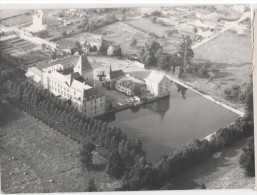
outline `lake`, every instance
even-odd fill
[[[238,115],[220,106],[185,88],[172,82],[172,84],[169,97],[163,98],[151,103],[118,112],[115,114],[103,117],[102,119],[109,122],[109,126],[114,126],[121,127],[129,136],[141,139],[143,144],[143,148],[146,152],[146,157],[151,163],[157,160],[164,154],[171,154],[176,150],[180,149],[187,144],[197,138],[201,139],[223,127],[229,124],[239,117]]]

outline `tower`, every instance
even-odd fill
[[[32,29],[33,32],[38,32],[46,29],[45,25],[43,25],[43,11],[41,10],[37,10],[33,12],[33,17],[32,15],[33,20]]]
[[[93,79],[93,69],[85,54],[82,54],[79,59],[77,63],[74,68],[74,72],[78,72],[82,77],[84,77],[85,80],[92,81]]]

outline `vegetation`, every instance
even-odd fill
[[[43,31],[38,32],[38,36],[41,38],[46,38],[49,34],[50,33],[46,30],[41,30]]]
[[[239,162],[241,167],[245,170],[245,174],[248,176],[255,176],[255,162],[254,153],[254,140],[253,135],[252,137],[248,139],[247,147],[243,148],[243,152],[241,156]]]
[[[111,45],[110,42],[107,41],[103,39],[101,43],[101,45],[99,49],[99,53],[103,55],[107,55],[107,51],[110,45]]]
[[[109,175],[118,179],[123,176],[126,166],[125,168],[125,163],[120,155],[118,151],[115,151],[111,153],[108,159],[108,160],[106,168],[106,173]]]
[[[88,186],[86,191],[89,192],[96,192],[97,190],[96,184],[95,183],[94,178],[91,178],[88,183]]]
[[[236,84],[232,85],[230,88],[226,88],[224,91],[225,98],[232,101],[238,101],[241,93],[242,91],[240,85]]]
[[[63,134],[70,137],[70,138],[79,142],[86,140],[90,141],[95,144],[99,145],[102,149],[108,153],[114,152],[117,148],[121,157],[124,161],[127,167],[133,166],[136,156],[141,156],[145,155],[142,149],[142,144],[139,139],[129,138],[120,128],[112,127],[108,127],[108,124],[96,119],[91,118],[78,111],[71,103],[70,101],[65,101],[55,96],[45,89],[37,87],[28,82],[22,83],[18,83],[8,80],[3,84],[4,91],[8,93],[12,98],[9,100],[20,108],[57,130]],[[88,143],[81,152],[85,154],[86,163],[90,162],[90,152],[93,150],[88,148]]]
[[[82,147],[80,153],[82,166],[83,168],[87,168],[87,169],[91,167],[93,160],[93,155],[92,153],[95,148],[95,145],[90,142],[85,141],[82,143]]]

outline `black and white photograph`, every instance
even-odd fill
[[[253,20],[254,13],[251,4],[216,4],[149,6],[108,6],[104,7],[74,6],[70,3],[69,8],[40,8],[0,9],[0,134],[1,190],[4,194],[35,193],[81,192],[195,190],[226,189],[254,189],[255,183],[253,68]]]

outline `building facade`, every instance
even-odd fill
[[[60,64],[57,64],[51,67],[44,68],[42,71],[34,67],[28,69],[26,76],[31,79],[35,80],[34,82],[40,83],[41,86],[47,89],[56,96],[59,96],[64,99],[69,100],[73,103],[73,105],[88,116],[92,117],[96,115],[102,114],[106,112],[106,98],[104,94],[100,93],[97,89],[92,87],[86,83],[87,78],[83,78],[89,74],[85,66],[88,61],[85,60],[86,56],[81,56],[76,66],[72,67],[64,68],[64,66]]]
[[[170,93],[170,88],[171,82],[164,73],[159,72],[155,71],[151,71],[151,72],[147,78],[145,80],[147,88],[148,93],[149,93],[154,96],[159,96],[166,95]]]

